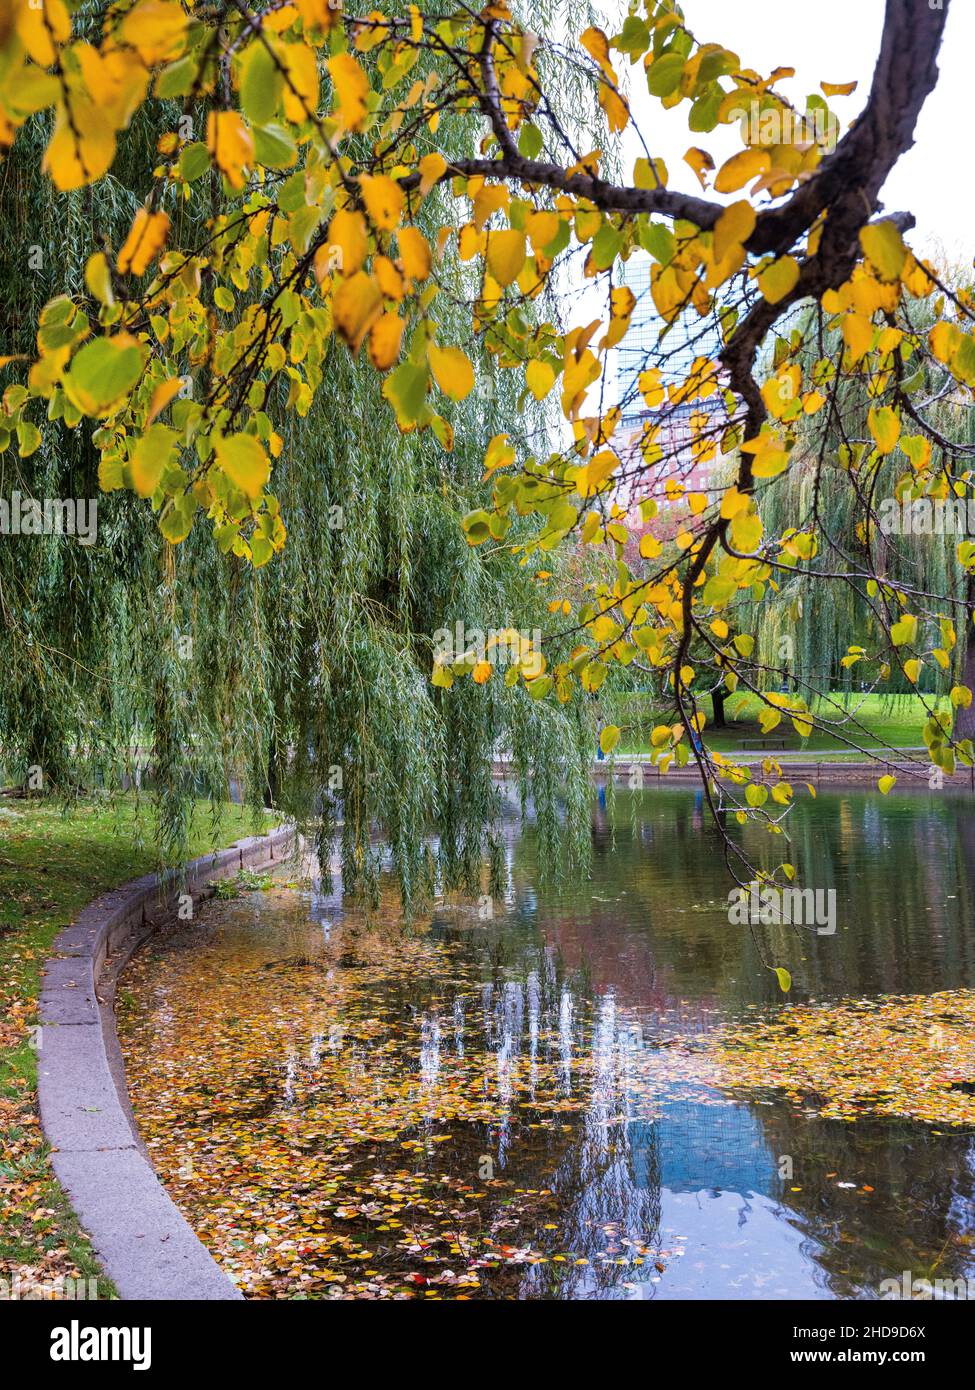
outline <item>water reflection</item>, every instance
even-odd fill
[[[810,886],[837,889],[837,935],[730,927],[719,845],[692,790],[610,796],[595,805],[592,878],[557,888],[539,881],[532,828],[511,827],[509,899],[484,923],[464,903],[441,904],[427,930],[401,939],[330,898],[276,892],[212,906],[196,933],[138,962],[130,975],[122,1034],[137,1112],[156,1161],[182,1207],[221,1260],[255,1295],[288,1296],[303,1269],[303,1293],[377,1297],[423,1295],[539,1298],[876,1297],[881,1279],[902,1274],[974,1277],[973,1140],[966,1134],[897,1121],[826,1122],[773,1095],[737,1102],[709,1085],[692,1042],[728,1019],[782,1006],[767,960],[789,965],[798,999],[942,990],[975,984],[972,894],[975,818],[967,800],[825,793],[795,808],[788,854]],[[729,826],[755,861],[770,867],[784,857],[782,844],[752,827]],[[296,1199],[309,1214],[298,1258],[289,1243]],[[267,1180],[271,1161],[285,1164],[286,1180]],[[191,1153],[195,1176],[180,1180]]]

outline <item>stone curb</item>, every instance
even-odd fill
[[[187,892],[196,900],[209,896],[207,885],[213,880],[288,858],[294,847],[294,830],[284,826],[265,836],[247,837],[225,850],[194,860],[183,868],[140,878],[91,902],[53,944],[57,954],[46,962],[39,1004],[38,1091],[42,1128],[53,1149],[52,1164],[107,1274],[123,1299],[170,1300],[238,1300],[244,1297],[198,1239],[161,1184],[142,1147],[131,1112],[117,1035],[113,1006],[115,976],[142,943],[174,916],[179,895]],[[98,986],[105,971],[101,998]]]
[[[885,773],[892,772],[898,776],[897,792],[918,791],[926,793],[930,790],[928,779],[931,765],[919,762],[824,762],[791,760],[781,756],[780,763],[786,780],[814,782],[817,787],[844,789],[864,788],[876,791],[877,780]],[[644,755],[637,757],[618,757],[613,764],[609,759],[593,762],[592,776],[593,782],[607,782],[612,771],[619,782],[628,780],[633,769],[639,768],[645,790],[658,785],[700,783],[699,770],[693,760],[684,767],[671,766],[665,774]],[[957,768],[955,775],[944,777],[944,790],[975,793],[975,768]],[[767,753],[739,755],[733,760],[754,769],[760,768],[765,757],[776,757],[778,750],[770,749]],[[498,781],[507,781],[512,773],[512,764],[495,758],[492,762],[492,777]]]

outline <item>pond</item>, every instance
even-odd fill
[[[400,922],[391,889],[373,914],[306,886],[279,886],[204,905],[195,922],[137,957],[122,979],[118,1021],[134,1108],[151,1157],[175,1201],[222,1265],[250,1297],[634,1299],[879,1298],[883,1279],[975,1277],[975,1129],[963,1110],[926,1121],[865,1109],[828,1119],[813,1095],[724,1086],[709,1045],[726,1030],[746,1030],[802,1006],[975,989],[975,812],[968,797],[834,792],[798,802],[787,823],[801,880],[836,892],[836,931],[732,925],[721,842],[693,788],[597,796],[593,811],[593,857],[589,879],[551,885],[540,876],[534,827],[511,822],[507,842],[509,885],[505,899],[440,901],[410,926]],[[731,826],[758,864],[782,860],[784,844],[757,827]],[[787,966],[794,982],[786,998],[770,966]]]

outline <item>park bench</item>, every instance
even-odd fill
[[[741,745],[743,749],[757,748],[770,749],[779,749],[784,750],[786,747],[786,740],[781,737],[758,737],[754,738],[742,738]]]

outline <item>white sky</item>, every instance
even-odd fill
[[[797,75],[778,86],[802,110],[808,93],[819,91],[819,82],[860,82],[851,97],[828,99],[843,126],[858,114],[867,98],[882,31],[884,0],[777,0],[682,0],[687,24],[700,41],[721,43],[737,53],[743,64],[767,75],[777,66],[794,66]],[[972,177],[970,98],[973,84],[972,61],[975,56],[975,0],[952,0],[939,61],[940,77],[936,91],[927,99],[916,129],[916,142],[896,166],[881,195],[887,211],[912,210],[918,223],[907,239],[914,249],[928,255],[942,247],[946,256],[970,264],[975,250],[975,181]],[[718,165],[742,146],[737,126],[697,135],[687,129],[687,103],[668,113],[646,91],[642,67],[614,52],[616,68],[629,74],[628,86],[634,113],[652,155],[666,159],[672,188],[701,192],[695,176],[682,159],[691,144],[708,149]],[[640,148],[631,142],[629,173]],[[607,13],[620,13],[608,0]],[[610,23],[608,34],[620,31]]]

